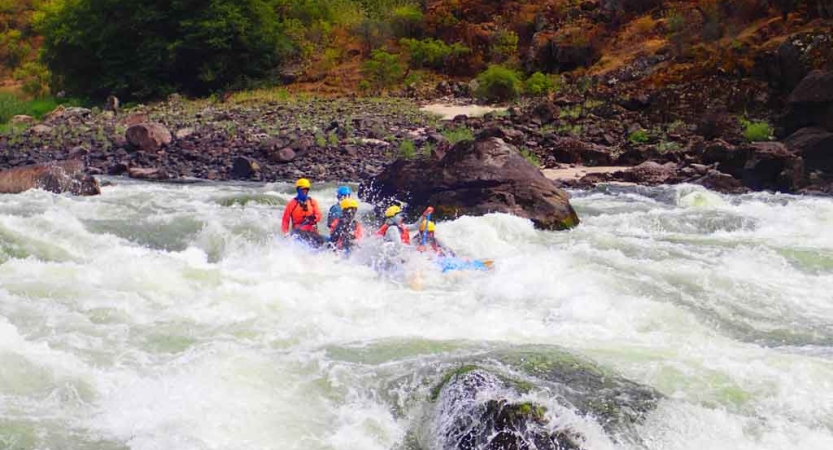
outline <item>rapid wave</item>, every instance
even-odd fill
[[[281,207],[291,198],[291,186],[234,184],[161,185],[118,180],[99,197],[75,198],[35,191],[0,198],[0,449],[408,449],[417,445],[409,437],[423,411],[443,360],[532,344],[568,350],[667,396],[638,428],[639,440],[619,439],[604,432],[595,417],[561,414],[587,437],[586,448],[725,449],[833,448],[833,199],[766,194],[724,196],[693,186],[647,188],[612,186],[573,192],[573,203],[583,221],[574,231],[554,233],[536,231],[528,221],[499,213],[438,224],[438,236],[462,256],[494,259],[494,271],[440,275],[414,259],[409,267],[425,272],[418,289],[397,278],[380,276],[360,255],[348,260],[326,252],[312,253],[278,236]],[[525,394],[554,411],[563,410],[546,390]],[[333,185],[314,192],[323,206],[335,197]]]

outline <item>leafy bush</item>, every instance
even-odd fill
[[[392,29],[395,36],[400,37],[417,37],[422,34],[422,29],[423,11],[416,5],[407,5],[407,4],[392,9],[390,20]]]
[[[413,141],[409,140],[405,140],[400,143],[399,150],[399,154],[401,158],[408,159],[413,159],[416,155],[416,147]]]
[[[492,101],[506,101],[516,99],[520,94],[522,90],[522,82],[519,74],[515,71],[509,68],[497,65],[492,65],[484,72],[477,76],[478,85],[476,93],[477,97],[483,100]]]
[[[25,63],[20,67],[14,71],[13,75],[14,79],[23,83],[22,89],[24,93],[36,98],[44,96],[48,91],[48,87],[50,74],[47,68],[38,62],[31,61]]]
[[[751,142],[760,142],[769,140],[773,134],[773,129],[767,122],[754,122],[743,119],[742,118],[741,123],[744,127],[744,137]]]
[[[462,127],[457,128],[443,130],[442,135],[453,145],[465,141],[470,141],[474,140],[474,136],[472,130]]]
[[[29,115],[39,119],[47,113],[55,109],[59,104],[72,105],[79,105],[78,101],[64,99],[60,101],[52,97],[46,97],[28,101],[25,101],[10,93],[0,93],[0,124],[8,122],[16,115]]]
[[[400,45],[405,48],[409,56],[410,65],[415,68],[421,68],[426,67],[441,70],[445,69],[455,64],[462,57],[470,53],[472,51],[467,47],[457,43],[449,45],[440,40],[430,38],[422,40],[404,38],[400,40]]]
[[[491,50],[492,61],[498,63],[503,62],[509,59],[517,53],[517,49],[519,38],[514,31],[501,30],[492,35]]]
[[[521,148],[520,151],[521,155],[525,158],[531,163],[537,167],[541,166],[541,162],[539,158],[531,151],[527,148]]]
[[[364,63],[362,69],[362,73],[368,82],[370,86],[378,90],[383,90],[391,87],[402,78],[404,71],[396,55],[377,49],[372,52],[371,59]]]
[[[647,143],[650,139],[649,135],[648,135],[647,131],[643,130],[636,130],[629,135],[628,138],[629,141],[634,144],[642,144]]]
[[[0,92],[0,124],[3,124],[11,120],[12,117],[19,114],[23,114],[26,109],[26,103],[13,94]]]
[[[162,96],[172,92],[200,95],[224,89],[243,87],[273,76],[284,57],[291,49],[291,41],[284,35],[276,10],[284,0],[213,0],[209,2],[149,2],[142,0],[75,0],[49,3],[40,25],[43,35],[43,59],[50,71],[63,81],[61,88],[73,94],[100,99],[112,93],[124,99],[142,99]]]
[[[23,36],[20,30],[14,29],[10,29],[0,34],[0,61],[8,67],[13,68],[21,63],[31,51],[31,47],[23,40]]]
[[[555,85],[550,77],[540,72],[535,72],[525,81],[525,92],[530,95],[537,97],[546,96],[555,90]]]
[[[362,21],[354,27],[352,32],[358,36],[364,50],[364,54],[370,54],[373,50],[378,48],[380,44],[386,41],[389,35],[388,23],[373,19],[367,19]]]

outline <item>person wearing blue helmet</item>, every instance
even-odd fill
[[[350,198],[352,194],[350,187],[346,186],[340,186],[337,190],[337,201],[329,210],[327,220],[327,226],[331,228],[334,221],[338,219],[342,216],[342,210],[340,205],[341,201],[347,198]]]

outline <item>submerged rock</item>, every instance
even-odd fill
[[[62,193],[67,192],[77,195],[88,196],[101,194],[100,187],[96,179],[84,172],[85,167],[82,161],[74,160],[66,160],[20,167],[0,172],[0,193],[19,193],[27,190],[40,188],[55,193]]]
[[[594,422],[604,430],[613,442],[639,443],[639,425],[663,397],[655,389],[629,381],[582,358],[550,346],[521,346],[489,351],[475,355],[447,360],[441,363],[440,379],[428,395],[430,403],[422,412],[419,428],[411,431],[417,441],[417,447],[446,450],[493,449],[586,449],[586,439],[576,426],[585,421]],[[400,381],[411,384],[415,377],[412,371]],[[390,388],[397,392],[407,391],[402,385]],[[424,363],[417,371],[430,369]]]
[[[530,402],[514,401],[500,397],[504,395],[517,395],[509,383],[484,369],[472,368],[453,374],[442,388],[438,395],[430,432],[435,441],[431,447],[444,450],[494,449],[513,450],[529,449],[548,450],[560,450],[579,449],[581,439],[578,434],[569,430],[550,428],[546,419],[547,409],[543,406]]]
[[[460,142],[439,159],[399,160],[388,166],[382,173],[360,186],[361,196],[379,199],[396,198],[410,202],[410,212],[419,211],[429,205],[434,205],[437,219],[452,218],[463,215],[481,215],[494,212],[504,212],[531,219],[537,228],[548,230],[560,230],[572,228],[580,222],[569,201],[568,194],[557,187],[512,146],[495,137],[487,137],[471,142]]]

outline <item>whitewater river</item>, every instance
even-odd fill
[[[381,277],[362,260],[310,253],[278,237],[279,214],[290,197],[288,185],[146,185],[119,179],[98,198],[74,198],[37,191],[0,197],[0,449],[167,450],[248,449],[411,449],[420,446],[407,436],[419,429],[439,360],[496,349],[559,348],[592,360],[605,369],[664,394],[662,399],[635,429],[638,439],[622,439],[605,432],[592,416],[561,414],[550,422],[564,421],[586,437],[584,448],[715,449],[833,449],[833,199],[764,194],[721,196],[698,187],[614,188],[572,193],[583,224],[571,232],[541,233],[524,220],[500,214],[439,224],[437,233],[460,254],[494,259],[494,271],[442,275],[421,266],[418,284],[396,276]],[[557,412],[556,401],[535,389],[527,396]],[[334,188],[314,191],[328,208]]]

